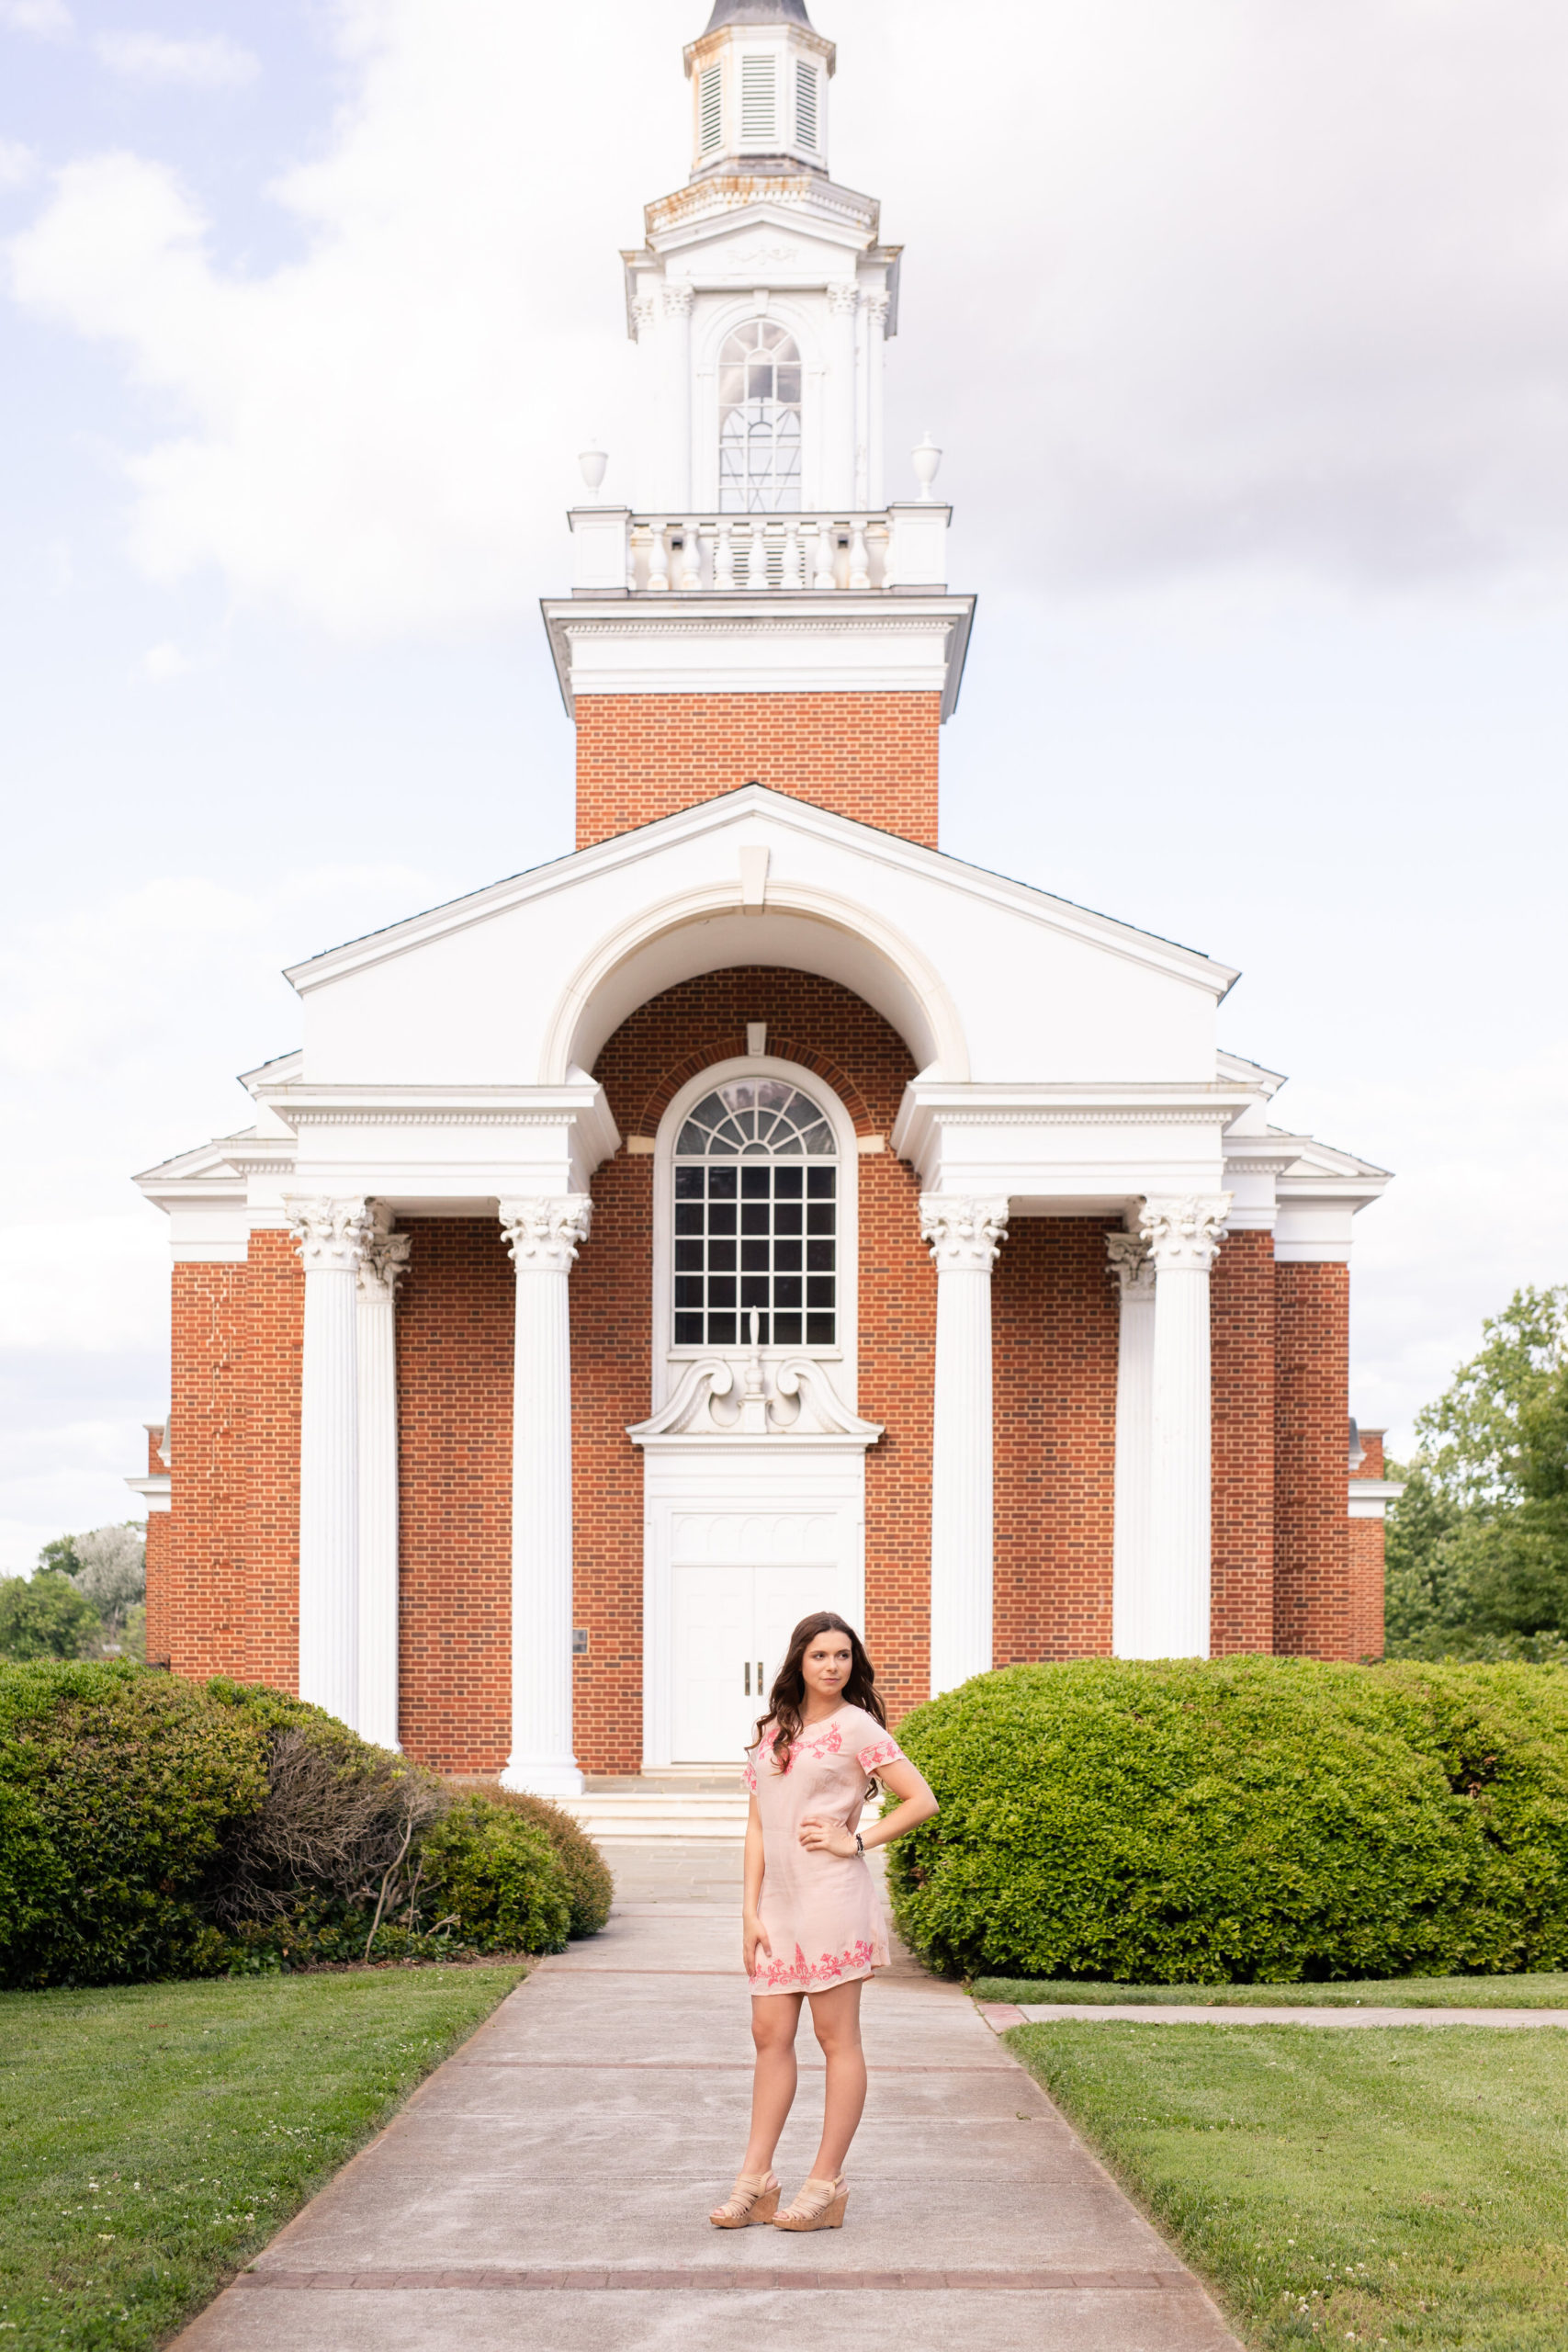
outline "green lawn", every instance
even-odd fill
[[[1515,1975],[1486,1975],[1280,1984],[1149,1985],[983,1977],[971,1987],[976,1998],[991,2001],[1146,2005],[1470,2007],[1568,2007],[1568,1973],[1541,1973]]]
[[[0,2332],[16,2334],[16,2352],[128,2352],[157,2343],[208,2300],[388,2117],[406,2093],[479,2024],[525,1973],[511,1963],[0,1996]]]
[[[1242,2338],[1258,2352],[1313,2343],[1428,2348],[1428,2352],[1562,2352],[1568,2340],[1568,2035],[1550,2030],[1367,2029],[1344,2033],[1287,2027],[1050,2024],[1015,2028],[1006,2040],[1217,2293]]]

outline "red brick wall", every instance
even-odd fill
[[[932,847],[937,845],[940,695],[933,692],[894,693],[727,694],[680,695],[580,695],[576,698],[578,848],[581,848],[754,782]]]
[[[642,1471],[625,1429],[650,1411],[652,1156],[620,1152],[593,1179],[594,1225],[571,1276],[576,1569],[574,1622],[589,1631],[589,1653],[577,1660],[576,1753],[588,1770],[637,1770],[641,1747]],[[888,1429],[867,1457],[867,1643],[895,1714],[924,1695],[929,1657],[930,1390],[936,1276],[919,1236],[917,1179],[886,1151],[860,1159],[860,1412]],[[914,1064],[900,1036],[863,1002],[835,984],[803,973],[765,968],[728,969],[680,985],[640,1007],[604,1046],[596,1068],[623,1135],[649,1134],[685,1076],[745,1052],[747,1022],[767,1021],[769,1053],[818,1069],[843,1094],[862,1132],[886,1134]]]
[[[1276,1271],[1271,1233],[1243,1229],[1225,1238],[1211,1276],[1213,1546],[1211,1641],[1213,1655],[1270,1653],[1274,1646],[1274,1584]]]
[[[1111,1654],[1115,1412],[1120,1302],[1107,1261],[1104,1238],[1111,1219],[1026,1217],[1013,1219],[992,1277],[995,1521],[994,1653],[996,1664]]]
[[[510,1750],[510,1549],[513,1368],[515,1275],[495,1216],[399,1219],[412,1239],[408,1270],[400,1287],[397,1316],[400,1511],[400,1716],[406,1752],[443,1771],[495,1775]]]
[[[243,1655],[243,1383],[247,1269],[238,1264],[178,1264],[174,1268],[170,1413],[175,1453],[165,1556],[149,1582],[149,1657],[193,1678],[237,1668]]]
[[[1276,1498],[1274,1646],[1278,1653],[1342,1659],[1352,1656],[1349,1597],[1349,1522],[1347,1516],[1348,1268],[1343,1263],[1288,1263],[1276,1265]]]
[[[244,1548],[244,1639],[231,1670],[243,1679],[292,1692],[298,1690],[299,1656],[299,1396],[303,1335],[304,1272],[292,1235],[284,1230],[256,1230],[250,1238],[245,1341],[246,1461]]]
[[[1382,1520],[1356,1518],[1349,1521],[1350,1654],[1359,1658],[1381,1658],[1384,1650],[1384,1571],[1385,1529]],[[1364,1457],[1359,1467],[1349,1472],[1349,1478],[1383,1479],[1386,1474],[1382,1430],[1362,1430],[1359,1434]]]

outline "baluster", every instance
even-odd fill
[[[871,584],[865,526],[863,520],[857,520],[852,524],[849,565],[849,587],[852,590],[868,589]]]
[[[714,588],[719,591],[731,591],[736,586],[734,545],[731,524],[721,519],[716,527],[714,561]]]
[[[816,527],[812,587],[818,591],[832,591],[836,586],[834,561],[836,528],[828,518],[818,518]]]
[[[871,562],[869,568],[873,570],[873,584],[886,589],[894,585],[893,538],[889,526],[886,523],[870,526],[867,533]],[[880,563],[879,574],[874,569]]]
[[[628,519],[626,547],[626,583],[628,590],[635,592],[637,587],[637,556],[643,542],[642,529],[636,522]]]
[[[700,590],[702,585],[700,540],[696,526],[689,521],[683,521],[679,526],[682,544],[680,550],[679,584],[681,590],[686,592]]]
[[[784,522],[780,576],[781,589],[797,590],[803,586],[803,571],[799,527],[794,518]]]
[[[670,585],[667,525],[660,520],[651,526],[648,586],[649,591],[668,591]]]

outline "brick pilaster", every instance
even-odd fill
[[[1245,1229],[1226,1236],[1211,1274],[1213,1535],[1211,1641],[1213,1655],[1267,1654],[1274,1648],[1274,1542],[1276,1418],[1276,1272],[1271,1234]]]
[[[1352,1656],[1349,1583],[1349,1528],[1346,1498],[1348,1367],[1348,1268],[1344,1263],[1286,1263],[1276,1265],[1276,1510],[1274,1645],[1278,1653],[1342,1659]]]

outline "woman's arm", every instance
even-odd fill
[[[755,1974],[758,1946],[772,1959],[772,1946],[761,1919],[760,1905],[764,1875],[764,1846],[757,1800],[754,1792],[750,1797],[745,1838],[743,1882],[743,1958],[747,1974]]]
[[[901,1801],[892,1812],[862,1828],[861,1844],[866,1851],[890,1842],[938,1814],[938,1800],[914,1764],[903,1759],[876,1768],[876,1778]],[[823,1850],[846,1858],[856,1853],[855,1834],[841,1826],[808,1819],[800,1826],[800,1842],[810,1850]]]

